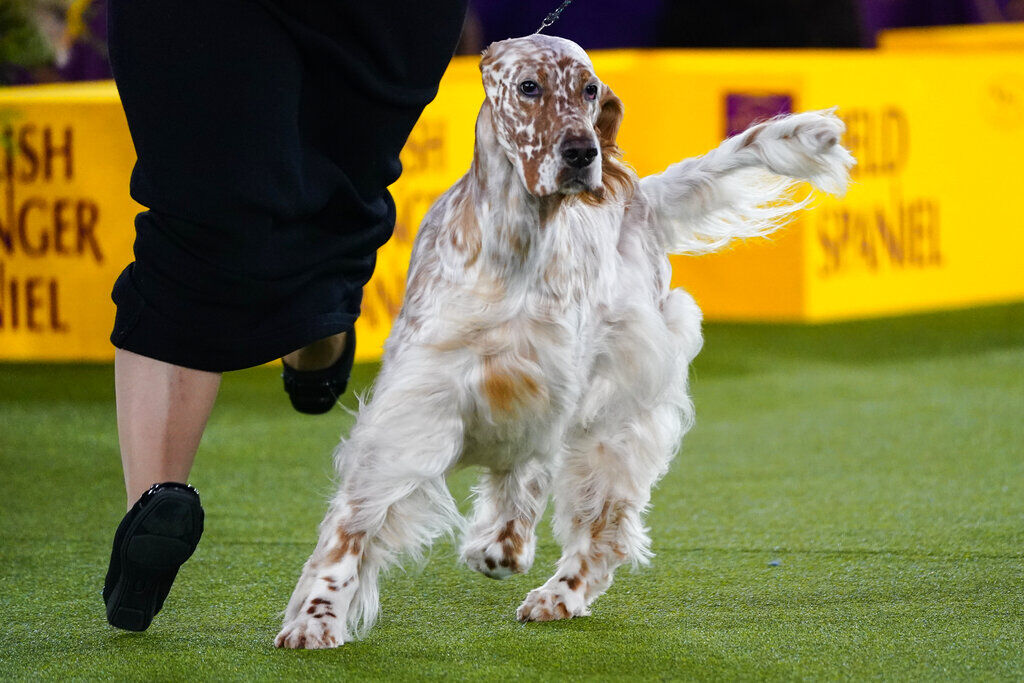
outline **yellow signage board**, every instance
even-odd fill
[[[917,52],[870,59],[827,59],[807,82],[807,94],[814,102],[837,101],[848,124],[847,143],[860,162],[853,175],[854,185],[844,202],[829,202],[805,218],[805,279],[809,286],[804,319],[821,320],[1024,299],[1024,272],[1019,258],[1024,248],[1024,225],[1013,200],[1024,183],[1018,160],[1024,152],[1024,98],[1004,98],[1003,94],[1024,84],[1024,54],[1009,60],[1005,53],[935,56]]]
[[[115,277],[132,258],[133,216],[142,209],[128,197],[127,185],[135,153],[112,84],[0,90],[0,359],[108,359],[113,353],[108,340],[115,312],[109,293]]]
[[[833,51],[619,51],[594,54],[597,72],[625,102],[626,114],[619,140],[628,160],[644,175],[681,159],[705,152],[761,114],[838,106],[849,127],[846,142],[859,161],[849,195],[841,200],[819,197],[815,210],[769,240],[753,240],[724,253],[700,257],[673,257],[674,281],[692,291],[709,319],[820,321],[1024,299],[1024,277],[1018,256],[1024,252],[1024,230],[1013,201],[1023,179],[1016,160],[1024,157],[1024,98],[1015,95],[1024,83],[1024,59],[1007,59],[1007,53],[968,53]],[[126,192],[134,153],[112,84],[0,89],[0,359],[108,359],[113,352],[107,340],[113,316],[109,287],[131,257],[132,217],[139,209]],[[395,236],[379,253],[377,273],[368,285],[358,329],[361,359],[376,359],[402,301],[406,269],[416,228],[429,205],[467,169],[472,157],[474,120],[483,96],[475,58],[457,58],[447,72],[436,100],[427,108],[402,153],[404,176],[391,188],[399,211]]]

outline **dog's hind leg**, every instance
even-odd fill
[[[462,520],[443,478],[461,450],[462,422],[453,415],[428,414],[431,405],[454,406],[454,401],[412,401],[409,396],[389,397],[380,393],[364,411],[350,438],[339,450],[338,463],[343,483],[321,525],[318,544],[306,564],[285,613],[284,624],[274,643],[279,647],[316,649],[334,647],[363,634],[373,625],[379,610],[378,573],[404,556],[420,557],[433,539],[460,524]]]
[[[564,549],[555,574],[543,585],[529,593],[517,612],[519,621],[545,621],[589,615],[589,605],[611,585],[614,570],[624,562],[645,563],[650,558],[649,541],[642,517],[649,500],[651,487],[663,473],[678,443],[681,419],[675,407],[666,405],[632,422],[620,431],[580,438],[569,448],[557,478],[558,484],[554,491],[555,505],[554,531]]]
[[[492,578],[503,579],[514,574],[528,571],[533,562],[536,541],[534,530],[546,506],[550,477],[547,466],[535,459],[520,464],[508,471],[486,471],[474,491],[476,497],[472,521],[462,546],[461,559],[471,568]]]

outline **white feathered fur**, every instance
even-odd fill
[[[647,562],[651,555],[643,518],[654,483],[663,475],[695,417],[688,393],[688,366],[701,347],[700,310],[687,292],[671,289],[667,252],[711,252],[738,238],[764,235],[782,225],[803,203],[792,200],[790,186],[801,179],[835,195],[844,192],[853,158],[838,144],[844,126],[831,110],[784,117],[757,125],[705,155],[641,180],[618,160],[615,140],[622,104],[596,77],[585,53],[573,43],[544,35],[494,43],[480,64],[487,97],[477,122],[475,158],[469,172],[435,203],[423,221],[414,246],[405,302],[388,342],[374,393],[335,458],[342,483],[320,528],[319,541],[288,604],[276,645],[295,648],[331,648],[366,632],[378,614],[377,574],[404,555],[419,557],[437,535],[465,527],[461,558],[472,568],[497,579],[528,570],[534,558],[534,529],[551,493],[554,499],[554,531],[564,551],[552,578],[529,594],[516,613],[521,621],[538,621],[586,615],[593,600],[608,588],[618,564]],[[465,525],[445,484],[445,473],[464,463],[484,466],[471,520]],[[582,152],[600,150],[592,164],[570,164],[568,151]]]

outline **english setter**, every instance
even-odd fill
[[[616,136],[623,113],[621,101],[596,76],[586,52],[568,40],[536,35],[492,44],[480,64],[486,96],[477,120],[474,158],[468,173],[435,202],[422,223],[413,249],[405,301],[390,336],[374,392],[335,457],[342,483],[319,529],[319,540],[290,599],[276,646],[294,648],[331,648],[366,633],[379,614],[378,573],[404,555],[420,557],[434,538],[454,528],[466,527],[460,558],[473,569],[498,580],[529,569],[534,558],[535,528],[551,493],[554,499],[554,532],[563,549],[554,576],[528,594],[515,615],[521,621],[545,621],[587,615],[592,602],[610,586],[614,569],[624,562],[645,563],[652,556],[643,518],[653,484],[663,475],[695,417],[688,391],[688,366],[702,346],[701,313],[690,294],[671,288],[667,252],[709,252],[737,238],[767,234],[804,205],[789,193],[797,179],[836,195],[844,193],[853,157],[838,143],[845,126],[831,111],[803,113],[758,124],[706,154],[671,166],[662,173],[641,179],[619,159]],[[471,521],[466,526],[445,483],[446,472],[467,463],[483,466]]]

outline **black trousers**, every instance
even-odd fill
[[[386,188],[400,175],[399,153],[424,106],[432,99],[460,35],[466,0],[425,1],[404,0],[111,0],[109,20],[110,59],[138,157],[131,179],[131,197],[149,209],[136,217],[135,261],[122,272],[112,292],[118,310],[111,339],[115,346],[170,363],[203,370],[223,371],[258,365],[350,327],[358,315],[363,286],[373,272],[376,250],[392,235],[395,209]]]

